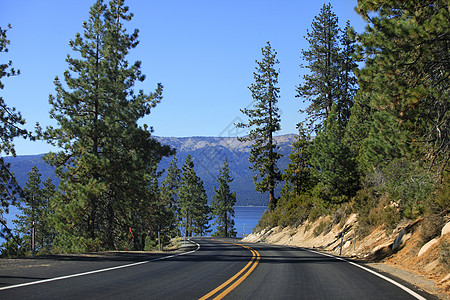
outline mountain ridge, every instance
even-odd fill
[[[154,138],[164,145],[169,145],[177,150],[177,155],[178,167],[181,168],[188,154],[190,154],[194,163],[194,168],[198,176],[203,180],[209,203],[211,202],[214,194],[214,187],[216,184],[216,179],[226,157],[230,166],[230,174],[234,180],[230,185],[231,189],[237,192],[237,206],[267,206],[268,202],[268,195],[259,193],[254,190],[254,185],[252,177],[255,174],[249,169],[250,165],[248,159],[251,147],[251,142],[239,142],[236,137],[206,137],[202,136],[184,137],[164,137],[154,136]],[[36,165],[42,175],[41,180],[44,181],[49,177],[56,185],[60,180],[54,175],[54,168],[46,164],[41,158],[46,154],[37,154],[35,155],[25,155],[13,157],[4,157],[6,163],[11,163],[11,171],[13,171],[20,185],[25,186],[30,169]],[[279,147],[279,151],[283,156],[277,164],[281,171],[287,168],[292,143],[295,139],[296,135],[292,134],[274,136],[274,139]],[[163,181],[166,175],[163,171],[167,170],[173,157],[166,157],[161,160],[158,168],[163,174],[159,180]],[[277,191],[281,191],[281,184],[278,184]]]

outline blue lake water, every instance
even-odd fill
[[[235,215],[234,219],[235,223],[235,228],[237,232],[237,237],[243,237],[243,234],[247,234],[251,233],[261,217],[264,212],[269,207],[247,206],[235,206]],[[10,206],[10,212],[8,215],[4,214],[2,219],[6,219],[8,227],[12,229],[14,228],[14,224],[12,222],[13,219],[15,219],[15,215],[21,213],[15,206]],[[216,231],[215,229],[215,225],[211,225],[212,233]],[[0,246],[4,241],[4,239],[0,238]]]
[[[237,237],[243,237],[243,234],[247,234],[251,233],[263,214],[269,207],[235,207],[235,217],[234,219],[235,223],[235,227],[237,231]]]
[[[265,210],[269,207],[249,206],[235,206],[235,215],[234,219],[235,223],[235,228],[237,232],[237,237],[243,237],[244,234],[248,234],[252,232],[254,228],[257,224]],[[211,234],[215,232],[215,225],[211,224],[211,229],[213,230]]]

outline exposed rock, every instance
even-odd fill
[[[250,234],[244,241],[259,241],[269,243],[297,246],[308,248],[315,248],[321,251],[331,252],[335,255],[339,255],[341,242],[339,232],[345,231],[342,250],[342,255],[362,259],[368,262],[375,262],[388,269],[385,271],[390,273],[422,288],[427,291],[436,295],[441,299],[450,299],[450,276],[445,276],[449,273],[442,262],[441,247],[443,243],[450,243],[450,235],[445,231],[444,235],[436,241],[430,241],[426,247],[422,247],[423,243],[420,229],[422,217],[413,221],[403,220],[393,232],[386,230],[384,226],[376,227],[368,236],[360,237],[355,230],[358,226],[357,215],[350,215],[345,221],[333,225],[330,216],[323,216],[312,222],[308,220],[295,228],[278,228],[271,230],[267,229],[263,232]],[[318,233],[317,227],[324,228],[323,223],[327,224],[327,229],[316,236],[314,232]],[[392,247],[395,241],[397,248],[395,252]],[[348,231],[343,229],[350,228]],[[398,275],[404,273],[404,276]]]
[[[439,239],[437,238],[435,238],[431,240],[424,245],[423,245],[418,254],[418,258],[419,257],[422,255],[432,247],[430,246],[432,246],[437,243]]]
[[[402,247],[411,236],[411,233],[406,233],[406,230],[401,230],[400,232],[394,241],[392,245],[392,250],[395,251],[396,251]]]
[[[441,237],[445,235],[446,234],[450,233],[450,222],[448,222],[442,229],[441,233]]]
[[[402,243],[403,236],[404,236],[406,232],[404,228],[403,230],[400,231],[400,232],[395,239],[392,245],[392,250],[395,251],[399,249]]]

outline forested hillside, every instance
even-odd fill
[[[284,176],[286,182],[278,206],[260,220],[260,229],[278,226],[297,226],[308,220],[314,220],[323,215],[332,215],[332,225],[338,223],[350,211],[358,215],[357,233],[362,237],[379,225],[389,232],[402,221],[424,217],[424,243],[439,235],[439,231],[448,220],[450,211],[449,182],[449,136],[450,126],[449,67],[450,15],[447,1],[438,1],[377,2],[361,0],[355,10],[367,23],[366,31],[356,33],[349,22],[342,29],[331,4],[323,5],[304,36],[310,46],[300,52],[306,73],[297,87],[298,97],[309,106],[303,112],[307,114],[307,119],[299,124],[299,136],[293,147],[289,167]],[[448,254],[448,248],[443,247],[443,251]]]

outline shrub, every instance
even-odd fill
[[[450,269],[450,243],[446,241],[446,242],[441,243],[439,251],[439,255],[440,261],[443,265],[446,270],[449,271]]]
[[[12,238],[8,240],[1,245],[1,250],[0,257],[4,258],[9,257],[18,257],[25,256],[25,251],[24,247],[21,246],[22,242],[20,237],[15,237],[17,238]]]
[[[326,230],[329,224],[329,222],[323,221],[321,221],[318,226],[314,228],[313,233],[316,238],[318,236]]]
[[[148,251],[157,250],[158,248],[158,241],[153,239],[149,236],[148,235],[145,239],[145,244],[144,251]]]
[[[448,174],[444,178],[441,186],[428,196],[424,203],[425,213],[425,217],[423,222],[421,235],[422,239],[426,242],[439,235],[442,228],[447,221],[447,217],[450,213],[450,175]]]

